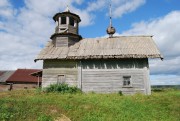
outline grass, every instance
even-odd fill
[[[153,92],[153,94],[149,96],[138,94],[131,96],[121,96],[118,94],[97,94],[93,93],[85,94],[77,93],[79,94],[68,94],[50,93],[46,93],[40,92],[36,90],[26,90],[22,91],[0,92],[0,120],[9,121],[25,121],[23,120],[30,121],[34,120],[37,121],[52,121],[58,118],[60,119],[65,117],[67,120],[67,116],[71,121],[124,121],[128,120],[133,121],[180,121],[180,91],[176,90],[164,90],[160,92]]]

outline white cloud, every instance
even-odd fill
[[[63,2],[62,0],[43,0],[43,3],[41,0],[41,2],[37,0],[25,0],[25,4],[27,9],[32,12],[35,13],[45,16],[51,16],[57,12],[60,11],[58,12],[65,10],[66,5],[70,4],[68,2],[68,1]]]
[[[0,19],[4,18],[8,18],[13,16],[14,13],[15,15],[15,11],[14,11],[12,6],[10,2],[8,1],[10,0],[1,0],[0,3]]]
[[[124,14],[134,11],[138,8],[144,4],[145,4],[146,0],[112,0],[112,2],[103,0],[97,0],[94,2],[90,2],[89,1],[88,6],[86,10],[90,12],[93,11],[100,11],[104,9],[105,7],[109,12],[109,7],[108,9],[110,2],[112,5],[112,14],[114,18],[118,18],[122,16]]]
[[[0,69],[5,69],[28,68],[42,68],[42,63],[34,63],[33,61],[35,57],[39,52],[42,48],[41,47],[48,41],[50,36],[54,33],[55,24],[53,20],[52,21],[52,16],[57,12],[61,12],[65,10],[66,6],[69,5],[70,10],[80,16],[82,20],[79,26],[87,26],[93,24],[96,16],[94,11],[100,11],[107,6],[107,1],[101,0],[96,0],[95,3],[90,4],[90,2],[87,6],[80,8],[75,6],[87,5],[83,4],[84,0],[45,0],[41,1],[35,0],[24,0],[24,6],[16,8],[10,3],[10,0],[0,0],[0,43],[1,41],[0,48]],[[130,2],[133,0],[127,0]]]
[[[67,5],[69,5],[70,11],[77,14],[81,17],[82,21],[80,24],[80,26],[87,26],[92,24],[94,19],[94,15],[93,15],[86,10],[84,10],[74,7],[73,4],[77,4],[79,5],[83,3],[83,0],[66,0],[68,1],[60,0],[42,0],[44,1],[40,4],[39,5],[39,1],[35,0],[25,0],[25,4],[28,6],[26,6],[31,13],[35,13],[39,15],[39,14],[46,17],[50,17],[51,18],[55,13],[64,11],[65,10]]]
[[[115,5],[115,10],[113,12],[113,17],[118,18],[116,17],[121,17],[122,15],[133,11],[136,10],[136,9],[144,4],[145,4],[146,1],[144,0],[124,0],[120,1],[118,0],[114,0],[114,3],[117,3],[113,5]]]
[[[98,0],[94,2],[90,2],[89,1],[88,6],[86,10],[90,12],[92,11],[96,11],[101,9],[105,7],[106,5],[107,7],[107,1],[103,0]]]
[[[165,16],[157,19],[152,20],[147,22],[143,21],[138,23],[133,24],[132,29],[131,29],[127,31],[123,32],[123,34],[127,35],[136,35],[141,34],[154,35],[154,37],[153,38],[160,49],[164,57],[164,61],[158,60],[150,60],[150,64],[151,74],[161,74],[180,75],[180,71],[179,73],[180,67],[180,42],[179,40],[180,36],[179,31],[180,33],[180,11],[175,11],[171,12]]]
[[[11,6],[8,0],[1,0],[0,3],[0,7]]]
[[[8,69],[25,68],[37,68],[37,66],[40,67],[40,65],[33,62],[33,58],[35,57],[35,53],[39,52],[40,51],[40,47],[36,44],[35,45],[28,41],[34,41],[30,39],[32,38],[28,38],[31,40],[27,41],[27,38],[24,38],[24,36],[13,35],[6,33],[1,32],[0,34],[1,38],[1,42],[0,57],[0,65],[1,69]]]
[[[78,4],[79,4],[83,1],[78,0],[74,1],[64,2],[61,0],[44,0],[41,5],[38,0],[25,0],[25,6],[21,8],[18,9],[18,12],[16,16],[12,13],[10,13],[10,16],[3,14],[4,16],[3,17],[0,11],[1,18],[2,17],[0,20],[0,43],[1,41],[0,48],[0,69],[6,69],[27,68],[42,68],[42,62],[38,62],[38,64],[33,61],[42,48],[41,47],[50,39],[48,39],[54,32],[54,27],[55,25],[52,19],[52,16],[57,12],[64,11],[65,8],[67,4],[70,4],[74,2]],[[0,9],[8,8],[8,9],[13,11],[13,6],[7,0],[5,1],[0,3]],[[82,15],[86,17],[86,13],[82,13]],[[77,11],[79,9],[73,8]],[[1,20],[6,19],[5,22]],[[63,5],[60,7],[59,9],[59,5]],[[87,26],[90,23],[86,23]]]
[[[156,42],[158,46],[159,46],[165,57],[179,56],[180,50],[179,45],[180,47],[180,41],[178,41],[178,40],[180,36],[179,32],[180,30],[180,11],[175,11],[171,12],[165,16],[161,18],[160,18],[147,22],[141,21],[143,22],[133,24],[133,28],[132,29],[125,32],[123,33],[126,34],[149,34],[154,35],[154,39]]]
[[[90,25],[94,23],[94,18],[95,18],[93,14],[86,12],[88,11],[82,11],[77,9],[75,10],[74,8],[74,13],[78,14],[82,20],[80,24],[80,26],[86,26]]]

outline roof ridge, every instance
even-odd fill
[[[112,38],[106,37],[102,37],[88,38],[82,38],[82,40],[85,39],[110,39],[122,37],[153,37],[155,35],[122,35],[120,36],[113,36]]]

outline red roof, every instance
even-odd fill
[[[17,70],[5,81],[11,83],[15,82],[19,82],[28,83],[38,82],[38,77],[30,75],[33,73],[38,72],[43,70],[35,69],[19,69]],[[42,80],[41,76],[40,78],[39,76],[39,82],[43,81]]]

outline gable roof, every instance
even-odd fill
[[[16,71],[0,71],[0,82],[6,82],[6,80]]]
[[[36,69],[19,69],[15,71],[6,81],[8,83],[14,83],[18,82],[29,83],[38,82],[38,77],[32,76],[30,74],[41,71],[42,70]],[[41,80],[41,76],[39,79],[40,83],[42,79]]]
[[[110,58],[163,58],[163,57],[157,47],[152,38],[152,36],[116,36],[118,37],[108,38],[99,38],[83,39],[78,42],[75,44],[69,47],[54,47],[53,43],[50,41],[44,49],[43,49],[35,60],[56,59],[91,59]]]

